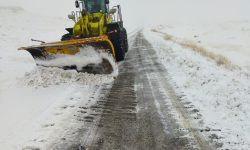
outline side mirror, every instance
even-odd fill
[[[76,21],[75,14],[71,13],[73,14],[69,14],[68,17],[70,19],[74,21],[75,23]]]
[[[115,14],[117,10],[115,9],[110,9],[109,14]]]
[[[78,1],[76,0],[75,3],[75,7],[78,8],[80,7],[80,5]]]
[[[109,4],[109,0],[105,0],[105,3],[108,4]]]

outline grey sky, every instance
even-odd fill
[[[110,0],[114,5],[119,3],[122,5],[125,22],[129,26],[141,25],[146,24],[158,24],[170,22],[174,21],[183,22],[208,21],[218,21],[250,19],[250,0],[153,0]],[[7,5],[15,5],[20,6],[27,10],[31,12],[39,13],[44,15],[66,17],[69,12],[74,9],[74,0],[7,0],[0,0],[0,6]]]

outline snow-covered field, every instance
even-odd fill
[[[182,96],[184,95],[183,99],[187,104],[187,108],[196,112],[193,117],[198,129],[209,129],[205,134],[208,137],[217,136],[213,138],[214,142],[223,144],[223,149],[250,149],[250,140],[249,136],[250,130],[250,113],[249,109],[250,105],[250,84],[249,86],[250,72],[246,67],[249,67],[249,48],[248,43],[245,43],[250,37],[246,34],[250,32],[239,32],[242,30],[237,30],[234,28],[221,29],[218,27],[213,30],[212,31],[211,26],[200,28],[185,26],[183,28],[167,26],[159,26],[155,28],[149,28],[144,33],[156,50],[160,60],[165,66],[167,68],[172,79],[173,84],[176,88],[176,92]],[[183,40],[187,40],[192,41],[196,44],[201,45],[206,50],[210,50],[214,53],[224,56],[234,64],[240,66],[236,68],[229,68],[219,64],[215,60],[205,56],[198,52],[192,49],[194,47],[187,47],[182,45]],[[237,29],[246,28],[246,22],[242,23],[237,24]],[[231,45],[235,45],[235,48],[228,49]],[[174,36],[170,38],[165,38],[170,34]],[[228,43],[224,43],[228,39],[232,41]],[[229,26],[231,23],[226,23],[225,26]],[[217,44],[219,47],[212,47]],[[230,55],[231,53],[235,53],[235,55]]]
[[[0,69],[1,73],[0,75],[1,87],[9,86],[13,84],[15,85],[15,79],[18,77],[22,77],[25,73],[30,71],[35,68],[35,63],[32,57],[25,51],[16,51],[19,47],[28,45],[33,44],[30,40],[32,38],[44,40],[45,39],[49,41],[53,39],[60,39],[60,36],[64,29],[64,24],[65,24],[62,20],[55,18],[50,18],[28,13],[19,7],[0,7],[0,16],[1,14],[0,20],[1,24],[0,25],[0,37],[1,39],[0,44],[1,58]],[[53,24],[58,24],[59,26],[57,29]],[[52,37],[50,31],[53,31]]]
[[[190,24],[192,23],[186,24],[172,24],[160,26],[155,30],[169,34],[165,36],[170,36],[172,39],[178,43],[187,43],[190,45],[202,47],[208,51],[213,53],[216,55],[221,55],[225,57],[234,65],[250,69],[250,53],[249,49],[250,45],[248,41],[250,40],[250,20],[244,20],[242,21],[229,21],[213,23],[202,23],[194,24],[196,23]]]

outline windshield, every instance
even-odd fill
[[[105,0],[85,0],[84,3],[85,1],[85,6],[88,12],[89,11],[91,13],[103,11],[104,12],[108,11],[106,9]]]

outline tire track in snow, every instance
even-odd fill
[[[162,65],[158,63],[156,55],[151,45],[146,41],[141,33],[138,33],[124,63],[120,67],[120,73],[109,93],[104,99],[102,104],[103,112],[97,127],[93,128],[90,138],[89,135],[84,137],[86,140],[82,144],[85,148],[93,150],[98,149],[169,149],[173,150],[190,149],[199,149],[206,150],[213,149],[204,139],[193,126],[189,120],[189,115],[178,97],[175,93],[169,81],[167,72]]]

